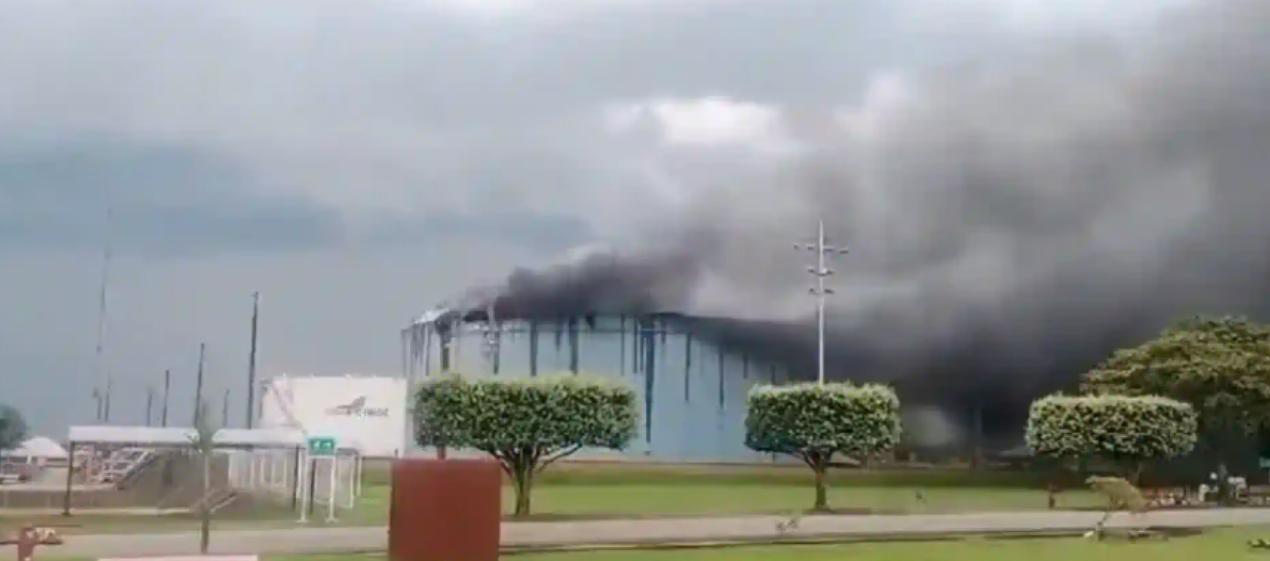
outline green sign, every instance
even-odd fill
[[[315,456],[330,456],[336,454],[336,440],[332,437],[309,437],[307,440],[309,454]]]
[[[1259,467],[1262,469],[1270,469],[1270,458],[1259,458]]]

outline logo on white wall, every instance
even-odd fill
[[[327,415],[334,416],[359,417],[387,417],[389,413],[387,407],[366,407],[367,400],[366,396],[360,396],[346,404],[336,406],[326,410]]]

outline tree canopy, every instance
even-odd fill
[[[798,458],[813,469],[816,483],[815,509],[827,508],[824,476],[834,453],[864,456],[889,450],[899,442],[901,428],[898,398],[891,388],[878,385],[804,384],[786,386],[757,386],[749,394],[746,424],[746,446],[758,451],[787,454]]]
[[[1197,425],[1196,414],[1190,405],[1172,399],[1150,396],[1139,397],[1104,395],[1083,397],[1051,396],[1037,400],[1031,406],[1025,435],[1028,446],[1039,455],[1060,458],[1077,458],[1097,456],[1129,463],[1133,469],[1132,476],[1135,481],[1143,461],[1176,457],[1188,453],[1196,442]]]
[[[477,449],[493,456],[516,485],[516,515],[529,514],[533,477],[552,463],[585,447],[623,449],[636,433],[639,415],[634,391],[625,385],[587,376],[564,375],[559,376],[512,380],[506,379],[467,380],[457,376],[443,377],[423,385],[415,396],[416,439],[421,444]]]
[[[1242,318],[1208,318],[1200,317],[1181,322],[1167,329],[1157,338],[1135,347],[1117,351],[1108,359],[1084,375],[1082,387],[1086,392],[1134,395],[1162,395],[1190,403],[1199,413],[1204,428],[1238,427],[1249,432],[1270,425],[1270,328]]]
[[[15,408],[8,405],[0,404],[0,450],[15,448],[23,442],[27,435],[27,426],[24,419],[19,411]]]

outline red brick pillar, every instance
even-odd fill
[[[410,459],[397,461],[393,464],[389,528],[389,560],[394,561],[497,561],[499,550],[501,507],[501,468],[493,461]]]

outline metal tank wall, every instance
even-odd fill
[[[455,323],[447,354],[442,351],[443,339],[432,326],[418,365],[410,370],[418,380],[448,370],[471,376],[525,377],[577,372],[620,379],[635,390],[642,405],[640,433],[624,453],[629,456],[671,461],[762,461],[771,457],[751,451],[744,446],[745,399],[751,387],[758,384],[785,382],[789,376],[782,365],[764,362],[733,352],[726,352],[691,332],[688,323],[669,317],[596,316],[546,321],[503,321],[493,333],[486,321]],[[604,451],[590,451],[591,455],[606,455]]]

